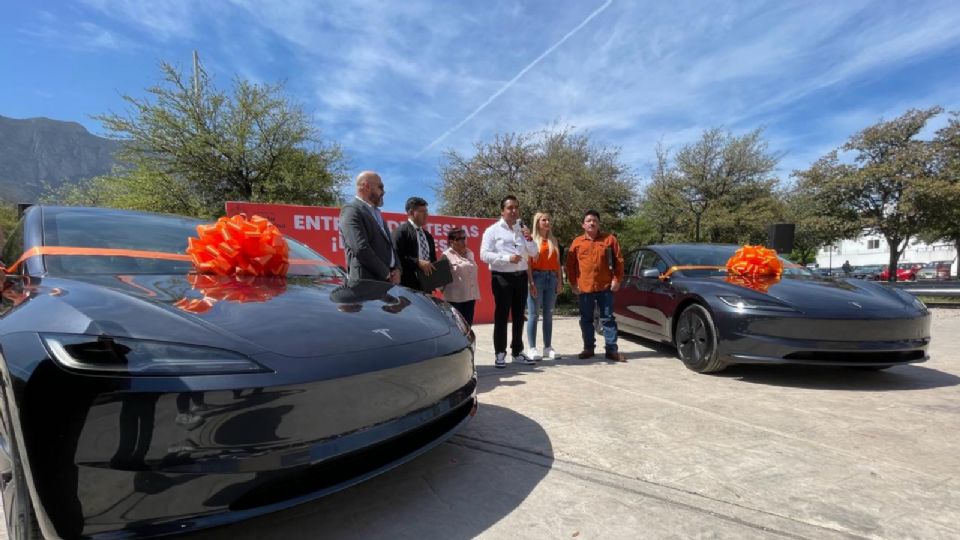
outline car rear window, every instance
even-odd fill
[[[74,208],[44,209],[43,220],[43,243],[47,246],[56,246],[137,250],[184,254],[190,237],[196,237],[196,226],[207,222],[189,218],[145,213]],[[47,255],[44,259],[47,271],[52,274],[184,274],[193,270],[192,262],[130,257],[106,256],[69,256]],[[320,265],[294,265],[289,274],[338,277],[343,273],[317,253],[295,240],[286,237],[292,259],[320,260]]]
[[[725,267],[727,262],[741,246],[733,245],[694,244],[692,245],[679,245],[660,247],[679,265]],[[783,258],[779,257],[784,266],[783,274],[787,276],[813,276],[811,271]],[[725,274],[723,270],[684,270],[685,274],[694,275]]]

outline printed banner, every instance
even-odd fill
[[[345,253],[339,229],[340,208],[240,202],[230,201],[225,204],[228,217],[244,212],[248,216],[259,215],[271,221],[284,234],[307,245],[338,266],[346,268]],[[489,323],[493,321],[494,303],[490,286],[490,272],[488,266],[480,261],[480,244],[484,230],[496,221],[495,219],[430,215],[425,228],[433,235],[438,251],[438,258],[447,247],[447,232],[454,228],[463,228],[467,235],[467,246],[473,253],[478,264],[478,278],[481,297],[477,303],[473,323]],[[383,217],[392,231],[408,218],[405,213],[393,212],[383,212]]]

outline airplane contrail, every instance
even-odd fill
[[[565,35],[558,41],[525,67],[514,77],[506,83],[466,117],[450,129],[445,132],[422,149],[414,157],[418,158],[427,151],[434,147],[459,129],[473,118],[520,79],[524,74],[534,67],[542,60],[571,37],[612,4],[613,0],[606,0],[606,2],[588,16],[578,25]]]

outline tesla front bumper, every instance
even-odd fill
[[[475,413],[477,384],[472,347],[461,335],[333,358],[255,358],[274,373],[185,377],[131,377],[93,376],[66,370],[39,352],[37,335],[20,335],[3,343],[10,385],[7,396],[10,425],[17,424],[21,450],[41,528],[60,537],[122,538],[172,533],[229,523],[302,503],[358,483],[415,457],[448,438]]]
[[[930,313],[910,317],[863,319],[814,318],[797,314],[727,314],[717,317],[720,353],[727,363],[785,363],[815,365],[856,366],[888,366],[900,364],[925,362],[928,358],[927,351],[930,340]]]

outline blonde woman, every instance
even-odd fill
[[[552,350],[552,315],[557,296],[562,291],[562,278],[558,243],[552,231],[551,217],[549,213],[541,212],[535,214],[533,222],[533,240],[539,249],[537,256],[531,259],[527,269],[528,279],[528,310],[527,335],[529,348],[527,356],[533,359],[555,359],[560,357]],[[543,320],[543,344],[542,357],[537,347],[537,323],[541,309]]]

